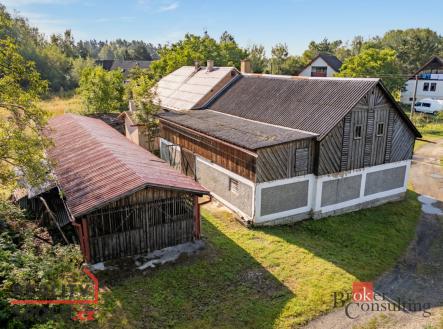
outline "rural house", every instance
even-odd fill
[[[412,103],[415,90],[417,87],[416,99],[419,100],[426,98],[430,99],[443,100],[443,59],[437,56],[433,56],[428,62],[418,69],[416,73],[411,76],[405,85],[405,89],[401,91],[401,103],[410,104]],[[418,79],[416,87],[416,75]]]
[[[311,217],[318,218],[371,206],[393,200],[401,199],[404,195],[415,140],[420,134],[383,85],[379,79],[321,78],[272,76],[241,73],[233,76],[215,97],[197,110],[181,99],[186,99],[186,94],[201,90],[195,85],[187,85],[187,78],[177,85],[185,94],[170,88],[166,91],[161,90],[165,82],[160,81],[159,92],[165,113],[160,114],[160,147],[161,157],[186,174],[194,177],[218,199],[242,217],[244,221],[258,225],[267,225],[295,221]],[[168,108],[167,104],[175,104],[174,108]]]
[[[49,133],[55,144],[48,152],[49,157],[55,161],[54,172],[57,183],[57,191],[52,184],[49,191],[43,190],[28,197],[44,196],[52,212],[67,215],[55,217],[60,226],[70,223],[75,227],[83,254],[88,262],[96,262],[148,252],[200,238],[200,214],[198,197],[209,192],[192,179],[174,170],[164,161],[131,142],[116,130],[100,120],[72,114],[66,114],[50,120]]]
[[[333,77],[335,73],[339,73],[342,63],[337,57],[331,54],[325,53],[319,53],[299,74],[299,76],[312,77]]]

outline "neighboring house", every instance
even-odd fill
[[[207,66],[203,68],[197,64],[194,66],[184,66],[168,75],[159,81],[156,89],[157,103],[162,107],[171,110],[185,110],[198,109],[202,108],[221,91],[229,85],[240,73],[237,69],[230,67],[214,67],[213,61],[208,61]],[[136,111],[134,103],[130,100],[129,105],[129,111],[123,112],[119,117],[125,120],[126,137],[136,144],[148,149],[148,145],[145,133],[145,126],[138,124],[135,112]],[[159,145],[157,141],[154,146],[154,150]]]
[[[25,197],[34,200],[31,204],[36,209],[42,208],[43,199],[53,213],[64,213],[64,216],[56,216],[60,226],[71,223],[75,227],[83,254],[88,262],[97,262],[125,256],[131,256],[194,240],[200,238],[200,215],[198,197],[209,192],[192,179],[172,169],[167,163],[131,142],[117,131],[100,120],[71,114],[66,114],[49,120],[50,136],[54,142],[54,147],[49,150],[48,155],[55,163],[54,172],[58,186],[51,186],[50,190],[40,192],[41,199],[34,195]],[[19,200],[20,205],[27,203]]]
[[[125,78],[129,75],[130,70],[135,67],[140,67],[138,68],[146,69],[150,67],[151,61],[139,60],[97,60],[95,61],[96,65],[102,66],[105,70],[109,71],[114,70],[121,70]]]
[[[285,223],[311,217],[319,218],[403,198],[407,185],[407,180],[415,139],[421,135],[383,85],[379,79],[325,78],[310,78],[240,74],[228,82],[219,94],[199,110],[189,110],[194,106],[177,102],[177,92],[168,87],[167,92],[162,90],[163,82],[159,83],[159,94],[175,96],[170,100],[165,95],[161,104],[174,104],[174,109],[160,115],[160,147],[161,157],[178,167],[182,172],[192,176],[210,191],[216,198],[236,212],[246,221],[257,225]],[[188,85],[185,79],[176,87],[191,94],[201,90],[196,84]]]
[[[342,63],[336,56],[330,54],[324,53],[319,53],[299,74],[299,76],[312,77],[333,77],[335,73],[339,73]]]
[[[413,75],[405,84],[405,89],[401,93],[401,102],[407,104],[412,104],[414,93],[416,86],[416,77],[418,75],[416,100],[420,100],[424,98],[428,98],[440,100],[443,100],[443,58],[436,56],[434,56]]]

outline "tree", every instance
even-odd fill
[[[158,49],[160,59],[152,63],[150,68],[155,78],[158,79],[185,65],[193,65],[197,61],[204,64],[209,59],[213,59],[216,66],[231,66],[240,67],[240,60],[247,55],[245,51],[238,46],[235,41],[231,41],[226,35],[220,43],[206,34],[201,36],[190,34],[186,34],[183,40],[170,44],[164,46]]]
[[[250,59],[252,72],[257,73],[262,73],[265,71],[267,64],[267,60],[264,46],[262,45],[253,44],[247,51],[248,53],[248,58]]]
[[[108,60],[115,59],[116,57],[113,50],[110,45],[104,45],[100,50],[98,54],[98,58],[102,60]]]
[[[79,83],[78,93],[82,99],[84,105],[86,109],[85,113],[104,113],[120,111],[126,107],[124,100],[124,81],[123,74],[117,70],[107,71],[99,66],[94,67],[88,67],[83,69]]]
[[[398,60],[403,74],[412,74],[421,66],[425,63],[434,55],[443,54],[443,44],[442,37],[435,32],[429,29],[415,28],[417,29],[395,30],[388,31],[382,38],[378,40],[382,48],[389,48],[396,51]]]
[[[145,128],[143,131],[147,139],[149,150],[153,150],[154,142],[157,132],[159,122],[155,115],[161,110],[160,105],[155,101],[156,95],[156,90],[155,88],[156,80],[150,79],[148,75],[144,74],[135,79],[136,80],[131,80],[133,100],[137,109],[136,116],[138,124],[142,124]]]
[[[270,60],[270,70],[271,74],[282,74],[282,67],[284,64],[289,55],[287,44],[279,43],[272,48],[271,52],[272,56]]]
[[[17,169],[22,173],[27,183],[33,185],[38,185],[44,181],[49,171],[49,163],[45,160],[44,151],[51,143],[43,132],[47,119],[47,114],[38,107],[39,98],[47,89],[47,83],[41,80],[34,63],[25,60],[18,50],[17,46],[10,37],[1,37],[0,42],[0,111],[4,117],[0,122],[0,180],[3,185],[9,185],[15,181]],[[0,19],[0,36],[3,29],[1,25],[7,24]]]
[[[79,57],[72,60],[72,64],[71,75],[73,82],[74,83],[76,87],[78,87],[81,76],[84,69],[89,67],[93,67],[95,64],[94,60],[88,57],[86,58]]]
[[[311,41],[308,46],[308,49],[304,52],[302,56],[302,60],[305,65],[309,63],[314,57],[320,53],[325,53],[336,54],[337,50],[342,46],[343,42],[340,40],[330,41],[326,38],[323,39],[323,40],[319,42]]]
[[[396,92],[400,91],[404,84],[404,79],[400,76],[399,67],[396,52],[391,49],[378,49],[370,48],[362,50],[358,55],[346,59],[343,64],[340,71],[336,76],[341,77],[381,77],[387,88],[392,92]]]

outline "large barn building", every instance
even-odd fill
[[[420,134],[379,79],[292,77],[250,74],[245,72],[231,74],[222,85],[210,78],[219,70],[225,72],[229,69],[209,66],[182,68],[161,80],[158,86],[159,102],[165,111],[160,116],[160,156],[182,172],[193,177],[209,190],[213,196],[237,213],[246,222],[258,225],[268,225],[290,222],[308,218],[319,218],[403,198],[405,191],[415,140]],[[197,104],[196,100],[203,98],[202,91],[210,89],[212,96]],[[176,79],[178,72],[182,79],[175,86],[165,82]],[[200,81],[189,84],[197,74]]]

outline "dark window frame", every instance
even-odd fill
[[[426,81],[423,85],[423,91],[429,91],[429,83],[427,82]]]
[[[385,123],[383,122],[378,122],[377,125],[377,136],[383,136],[384,134],[385,127]]]
[[[362,124],[358,124],[354,126],[354,131],[353,138],[356,139],[362,139],[363,126]]]
[[[435,82],[434,82],[430,84],[430,88],[428,89],[432,92],[436,92],[437,83]]]

